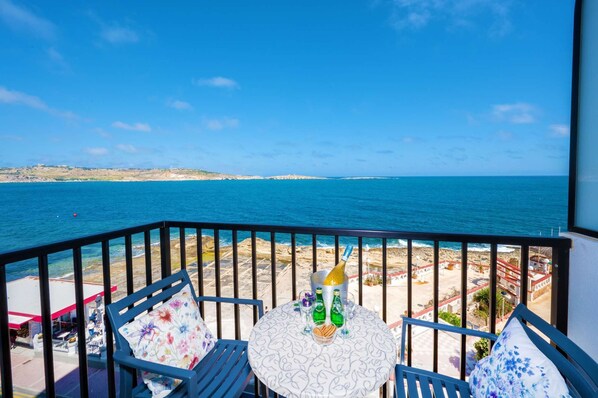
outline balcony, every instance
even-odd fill
[[[16,392],[52,396],[117,396],[117,373],[112,356],[114,349],[109,324],[96,319],[94,331],[87,330],[96,307],[115,301],[181,268],[188,269],[198,294],[259,299],[270,309],[294,299],[300,290],[308,287],[310,273],[330,267],[339,261],[343,246],[351,243],[356,248],[347,265],[349,289],[363,306],[377,312],[399,339],[401,331],[401,315],[436,321],[445,319],[466,327],[483,329],[494,333],[500,330],[513,305],[522,302],[561,330],[567,333],[570,239],[552,238],[429,233],[164,221],[82,238],[0,254],[0,321],[2,362],[1,377],[3,396],[10,397]],[[465,379],[474,361],[476,339],[455,338],[445,333],[422,333],[414,327],[408,339],[408,363]],[[258,314],[251,310],[220,304],[202,304],[200,308],[210,327],[218,337],[247,339]],[[35,287],[26,292],[25,301],[39,303],[39,316],[16,311],[13,269],[34,265],[38,271]],[[55,288],[54,269],[56,265],[70,271],[61,281],[73,288]],[[57,296],[73,304],[59,315],[56,309]],[[19,327],[16,348],[11,350],[13,330]],[[256,385],[246,395],[258,395]],[[393,390],[384,385],[383,394]]]

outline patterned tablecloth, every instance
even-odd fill
[[[256,376],[272,390],[286,397],[362,397],[374,391],[387,381],[397,360],[397,344],[387,325],[373,312],[356,305],[355,317],[351,320],[350,329],[353,335],[351,339],[343,339],[338,335],[332,344],[325,346],[317,344],[310,335],[302,335],[302,319],[291,302],[273,309],[262,317],[254,327],[249,338],[248,351],[249,361]]]

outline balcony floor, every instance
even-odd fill
[[[11,358],[13,370],[13,384],[15,387],[15,395],[24,397],[31,396],[37,396],[45,390],[44,365],[42,353],[36,353],[31,349],[22,346],[18,346],[11,350]],[[68,356],[64,354],[55,352],[54,355],[54,369],[56,384],[56,390],[57,396],[64,397],[80,397],[78,366],[78,360],[76,356]],[[90,389],[90,396],[108,396],[106,371],[103,369],[97,369],[88,367],[88,377]]]

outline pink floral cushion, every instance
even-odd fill
[[[214,347],[216,340],[201,317],[197,303],[194,301],[190,286],[186,285],[182,290],[160,306],[132,322],[119,328],[119,332],[128,341],[133,353],[136,358],[185,369],[191,369]],[[182,381],[148,372],[143,372],[142,377],[154,397],[165,397]]]

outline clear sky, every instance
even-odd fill
[[[105,1],[97,2],[0,0],[0,167],[40,164],[97,167],[184,167],[239,174],[260,175],[298,174],[328,176],[498,175],[565,175],[568,161],[573,13],[573,0],[401,0],[277,1]]]

